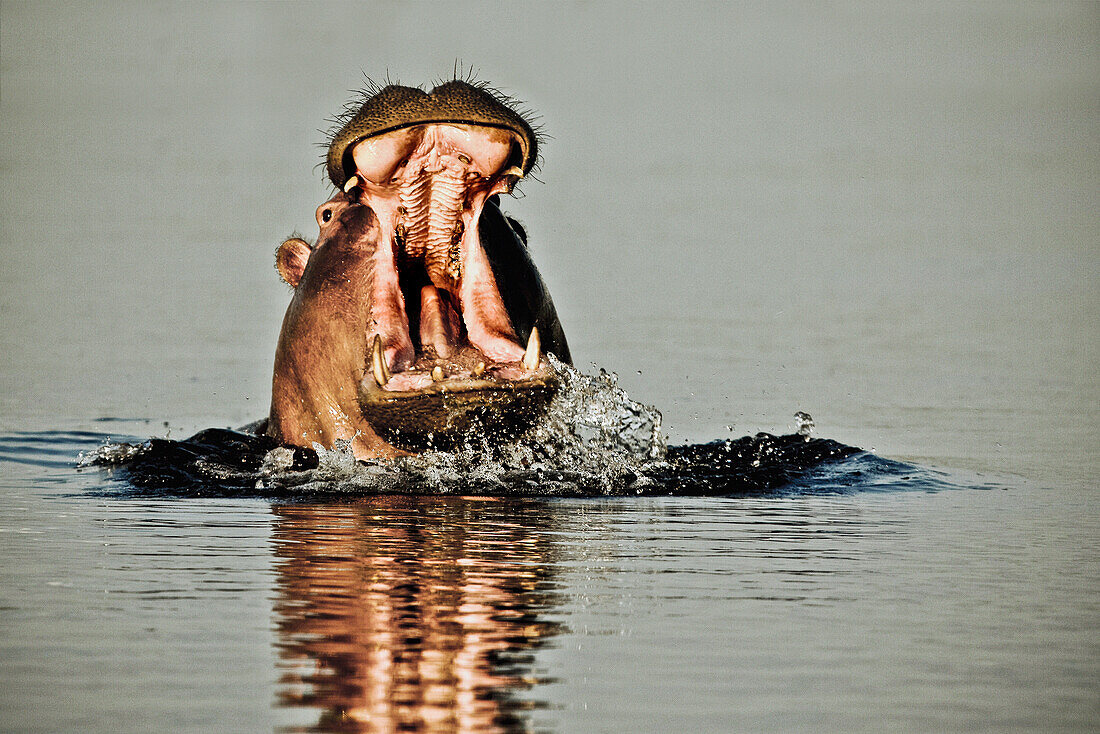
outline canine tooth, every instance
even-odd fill
[[[444,378],[444,374],[441,366],[437,365],[432,369],[431,374],[432,380],[436,382],[441,382]]]
[[[358,175],[353,175],[348,179],[344,185],[343,189],[345,193],[349,192],[358,185]]]
[[[383,354],[380,336],[376,335],[373,343],[371,361],[373,375],[379,386],[384,386],[389,380],[391,376],[389,371]]]
[[[524,368],[529,371],[533,371],[539,365],[541,346],[537,328],[533,326],[531,332],[522,361]]]
[[[486,370],[486,366],[483,361],[479,361],[473,369],[472,373],[475,378],[479,378],[483,376]]]
[[[501,174],[504,176],[514,176],[518,179],[523,177],[523,172],[521,168],[517,166],[513,166],[508,169]]]

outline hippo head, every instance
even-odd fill
[[[316,210],[320,236],[312,246],[300,238],[289,238],[277,251],[277,270],[294,289],[277,347],[268,433],[286,444],[332,446],[338,438],[350,441],[358,459],[451,445],[476,427],[509,429],[520,425],[545,405],[557,382],[545,352],[569,362],[568,348],[552,302],[528,254],[523,229],[499,210],[499,199],[533,168],[538,142],[530,125],[497,92],[462,81],[450,81],[430,91],[394,85],[372,91],[339,120],[328,147],[327,172],[338,193]]]

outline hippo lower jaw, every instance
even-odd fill
[[[400,449],[416,451],[432,448],[450,448],[485,428],[498,435],[509,435],[543,411],[558,387],[558,378],[546,355],[542,353],[538,328],[532,328],[525,349],[512,342],[521,355],[518,360],[497,361],[469,342],[458,344],[463,338],[463,330],[457,329],[458,340],[438,340],[432,343],[424,339],[425,329],[422,322],[421,350],[414,353],[413,360],[404,370],[393,372],[385,354],[382,335],[374,334],[357,396],[363,417],[380,437]]]
[[[540,357],[537,328],[533,333],[524,357],[518,364],[494,364],[488,367],[475,349],[466,349],[446,360],[419,359],[416,367],[391,376],[385,373],[380,338],[374,340],[368,373],[360,383],[359,401],[363,416],[383,439],[399,448],[416,451],[431,448],[449,448],[488,429],[496,435],[507,435],[524,425],[544,410],[559,385],[557,376],[546,357]]]
[[[372,302],[367,342],[369,346],[358,391],[359,405],[364,419],[382,439],[402,450],[417,451],[433,448],[451,448],[484,429],[506,436],[529,422],[544,409],[558,386],[557,376],[542,349],[538,327],[531,327],[525,347],[519,344],[477,237],[477,220],[473,221],[459,251],[463,261],[481,265],[467,268],[457,277],[453,291],[431,284],[422,261],[395,253],[395,259],[376,262],[375,298],[384,298],[376,284],[396,281],[400,296],[378,307],[378,299]]]
[[[400,449],[418,451],[433,448],[448,449],[487,429],[498,435],[509,435],[542,412],[558,387],[558,379],[546,356],[542,355],[537,327],[533,328],[521,360],[514,362],[488,362],[485,354],[471,345],[447,350],[447,357],[441,357],[432,346],[425,347],[408,368],[395,374],[390,372],[379,335],[374,337],[358,396],[363,417],[384,440]]]

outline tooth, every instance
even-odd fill
[[[484,362],[480,361],[474,366],[472,374],[475,378],[479,378],[483,376],[486,370],[486,366]]]
[[[529,339],[522,361],[523,367],[529,371],[533,371],[539,364],[541,346],[538,333],[537,328],[533,326]]]
[[[437,365],[432,369],[431,374],[432,380],[436,382],[441,382],[444,378],[444,374],[441,366]]]
[[[345,193],[349,192],[358,185],[358,175],[353,175],[348,179],[344,185],[343,189]]]
[[[371,361],[373,375],[379,386],[384,386],[389,380],[391,376],[383,354],[382,345],[380,335],[376,335],[373,343]]]
[[[388,381],[382,371],[377,359],[372,359],[372,372],[378,386],[383,387]]]
[[[518,179],[523,177],[523,172],[521,168],[517,166],[513,166],[500,174],[503,176],[514,176]]]

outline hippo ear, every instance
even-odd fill
[[[302,277],[307,262],[311,253],[311,248],[304,240],[296,237],[287,240],[280,245],[276,253],[276,268],[281,278],[292,287],[297,287]]]

